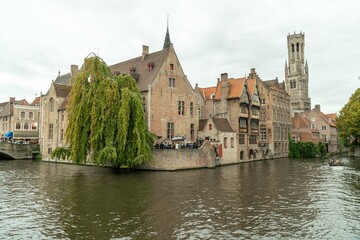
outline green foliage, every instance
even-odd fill
[[[314,143],[309,141],[307,142],[294,142],[291,138],[289,148],[289,157],[292,158],[313,158],[319,155],[321,156],[325,156],[326,152],[326,148],[324,143],[320,142],[317,144]]]
[[[71,91],[68,109],[69,113],[69,123],[66,134],[66,139],[71,148],[71,159],[77,163],[83,163],[89,160],[97,164],[111,163],[115,167],[125,166],[132,167],[144,164],[152,158],[152,153],[153,135],[149,132],[145,122],[141,95],[135,80],[131,76],[125,75],[114,76],[103,60],[96,56],[91,56],[86,58],[80,72],[73,80],[74,83]]]
[[[52,159],[61,160],[65,160],[69,159],[69,158],[71,154],[71,150],[69,148],[59,147],[58,147],[52,152],[51,157]]]
[[[349,100],[347,104],[343,107],[339,113],[338,117],[336,119],[336,123],[340,137],[345,140],[344,141],[345,146],[349,145],[350,141],[348,140],[356,139],[360,139],[360,88],[358,88],[352,95]]]

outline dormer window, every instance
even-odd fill
[[[149,62],[148,65],[148,69],[149,71],[153,70],[154,67],[154,63],[153,62]]]
[[[174,70],[174,64],[170,64],[169,69],[170,70]]]

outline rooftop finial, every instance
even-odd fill
[[[167,14],[167,30],[164,42],[163,49],[168,48],[171,46],[171,42],[169,32],[169,14]]]

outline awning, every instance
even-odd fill
[[[183,137],[174,137],[170,140],[173,141],[182,141],[186,139]]]

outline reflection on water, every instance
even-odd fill
[[[27,161],[0,161],[0,239],[21,239],[25,238],[44,239],[217,239],[245,239],[249,238],[284,239],[352,239],[360,237],[360,159],[350,159],[344,167],[328,167],[325,160],[298,160],[281,159],[275,160],[234,165],[211,169],[170,172],[117,172],[112,169]]]

